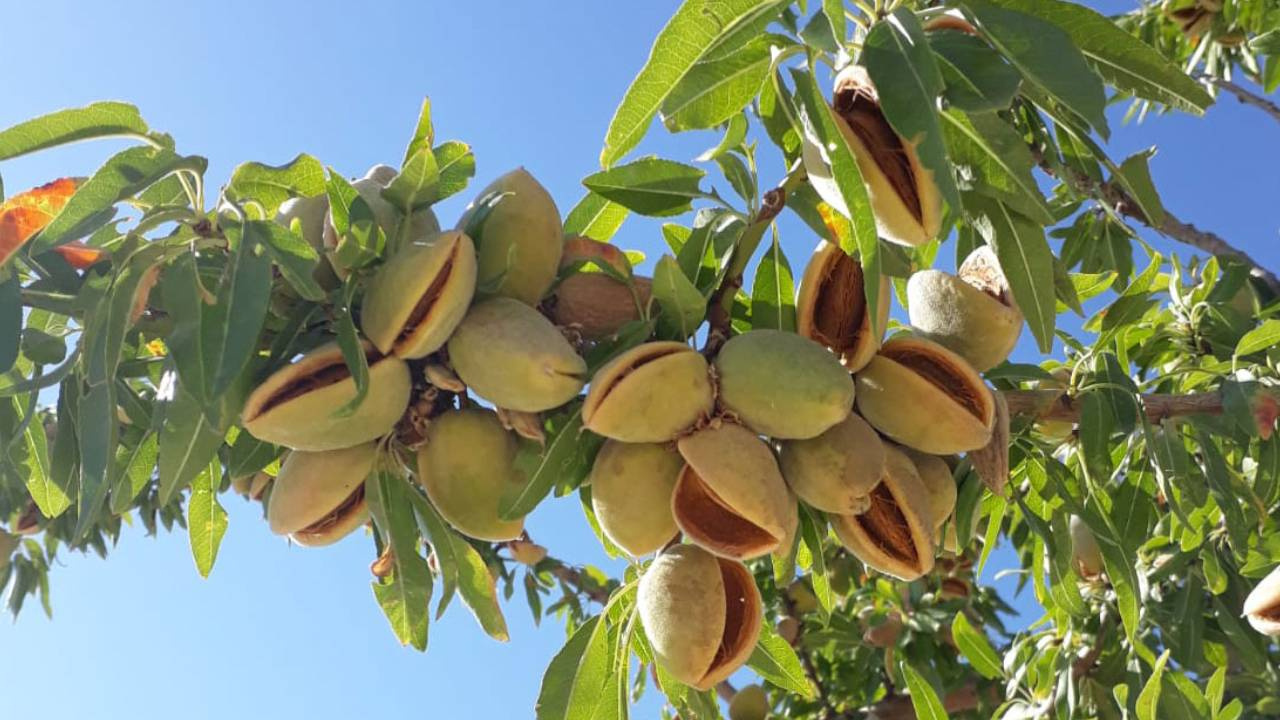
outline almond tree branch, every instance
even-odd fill
[[[1002,391],[1011,415],[1031,416],[1040,420],[1080,421],[1081,408],[1077,400],[1061,390],[1051,389],[1047,390],[1024,390]],[[1146,394],[1139,397],[1148,418],[1153,422],[1158,422],[1166,418],[1198,414],[1219,415],[1223,409],[1223,402],[1220,392],[1177,394]]]
[[[1032,145],[1031,150],[1039,165],[1049,176],[1061,179],[1081,194],[1103,201],[1118,212],[1139,222],[1176,241],[1204,251],[1216,256],[1230,258],[1250,266],[1252,275],[1267,285],[1276,295],[1280,297],[1280,278],[1244,251],[1237,248],[1216,233],[1200,230],[1191,224],[1182,221],[1166,209],[1162,222],[1156,223],[1147,218],[1139,206],[1117,182],[1097,180],[1070,168],[1065,168],[1066,177],[1060,177],[1058,168],[1048,161],[1039,147]]]
[[[1246,88],[1231,81],[1202,73],[1198,73],[1196,77],[1203,81],[1217,86],[1233,94],[1241,103],[1256,107],[1269,115],[1276,121],[1280,123],[1280,105],[1267,98],[1254,93]]]

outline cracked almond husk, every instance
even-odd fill
[[[942,458],[902,446],[901,450],[911,459],[926,491],[929,502],[925,517],[936,541],[940,539],[942,527],[951,516],[955,507],[958,492],[951,468]]]
[[[954,276],[936,269],[915,272],[907,282],[909,321],[921,336],[934,341],[964,357],[977,371],[983,372],[1006,360],[1016,345],[1024,323],[1024,318],[1013,297],[1011,289],[996,257],[989,247],[983,246],[971,253]]]
[[[343,418],[335,414],[356,396],[356,386],[337,343],[330,343],[314,350],[272,374],[250,394],[242,414],[243,427],[257,439],[297,450],[322,451],[354,446],[390,433],[408,406],[411,384],[408,366],[401,358],[380,354],[370,343],[363,343],[368,366],[368,384],[366,397],[356,410]]]
[[[441,363],[428,363],[424,369],[424,376],[428,383],[435,387],[445,391],[460,394],[466,392],[466,386],[451,368]]]
[[[888,575],[908,581],[921,577],[932,569],[934,562],[934,541],[928,518],[930,503],[927,491],[911,459],[895,447],[886,446],[886,465],[883,477],[871,494],[869,509],[857,515],[830,515],[831,524],[839,541],[866,565]]]
[[[883,442],[873,428],[854,412],[845,419],[814,438],[784,441],[780,444],[779,463],[786,482],[799,498],[818,510],[839,514],[853,514],[867,509],[871,491],[879,481],[884,469],[885,455]]]
[[[440,349],[464,317],[471,302],[476,286],[475,252],[471,240],[463,233],[451,231],[420,238],[405,244],[378,269],[370,281],[364,297],[361,320],[362,331],[382,353],[410,359],[422,358]]]
[[[774,551],[791,533],[797,522],[797,506],[781,475],[772,451],[755,433],[738,424],[720,422],[681,438],[676,444],[685,462],[672,495],[671,506],[676,523],[690,541],[720,556],[743,560],[758,557]]]
[[[612,542],[634,557],[646,555],[663,547],[679,532],[672,511],[672,495],[685,461],[670,443],[629,443],[607,440],[595,458],[589,478],[593,508],[601,529]]]
[[[794,333],[779,330],[757,329],[732,337],[719,351],[714,361],[721,407],[756,432],[778,439],[801,439],[815,437],[845,419],[852,411],[854,384],[849,374],[833,353],[818,343]]]
[[[497,406],[525,412],[539,412],[557,407],[576,397],[586,382],[586,363],[552,323],[530,306],[508,297],[496,297],[473,305],[448,341],[449,358],[457,375],[475,394]]]
[[[557,325],[578,331],[585,340],[597,340],[613,336],[625,325],[641,318],[637,300],[641,306],[647,306],[651,296],[652,280],[644,277],[632,277],[635,297],[625,283],[601,272],[577,272],[563,279],[555,289],[551,306],[552,317]]]
[[[364,493],[366,478],[372,470],[377,456],[377,443],[367,442],[352,447],[318,452],[295,451],[288,455],[272,485],[272,491],[267,508],[267,520],[273,533],[289,536],[292,541],[302,546],[324,546],[338,541],[365,523],[369,516]]]
[[[945,455],[979,449],[989,442],[995,419],[995,400],[977,372],[961,356],[932,341],[912,336],[899,336],[884,344],[879,352],[857,376],[857,407],[860,414],[881,433],[899,443],[930,454]]]
[[[856,372],[866,365],[879,347],[890,309],[890,284],[880,277],[877,318],[873,318],[867,310],[865,295],[866,279],[861,265],[838,246],[824,240],[815,251],[802,277],[796,308],[797,316],[797,333],[830,348],[849,372]]]
[[[540,414],[519,411],[498,407],[496,411],[503,427],[514,432],[521,437],[536,442],[541,446],[545,446],[546,438]]]
[[[515,437],[505,429],[493,411],[478,408],[448,411],[434,418],[428,426],[424,445],[417,452],[418,479],[437,511],[452,527],[468,537],[495,542],[515,540],[523,534],[523,519],[505,520],[499,515],[503,495],[524,486],[526,477],[514,467],[517,445]]]
[[[1003,394],[991,388],[995,409],[993,429],[989,442],[981,448],[969,452],[969,457],[980,479],[995,495],[1004,496],[1010,473],[1009,462],[1009,450],[1011,441],[1010,428],[1010,417],[1007,402]]]
[[[889,241],[908,246],[919,246],[932,240],[940,230],[942,215],[942,200],[932,173],[922,165],[916,152],[916,143],[902,137],[895,132],[882,111],[877,92],[864,68],[851,64],[837,75],[832,105],[840,130],[857,161],[880,236]],[[812,185],[827,203],[849,218],[848,209],[832,177],[831,169],[821,151],[810,141],[803,146],[805,167]]]
[[[740,562],[715,556],[694,545],[676,545],[659,554],[641,578],[636,600],[641,622],[658,663],[677,680],[700,690],[708,690],[743,666],[753,651],[759,636],[763,613],[761,599],[750,571]]]
[[[598,370],[593,378],[582,410],[584,427],[602,436],[625,442],[665,442],[671,440],[711,414],[714,408],[714,393],[707,363],[702,355],[684,343],[667,341],[643,343],[623,353]]]
[[[1257,584],[1247,597],[1242,610],[1252,627],[1259,632],[1272,637],[1280,637],[1280,568],[1279,566]]]

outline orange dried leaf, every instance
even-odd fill
[[[61,255],[71,266],[78,270],[82,270],[91,266],[105,257],[107,253],[103,249],[87,245],[77,240],[54,248],[54,251]]]
[[[602,242],[579,236],[572,236],[565,239],[561,262],[561,268],[579,263],[593,262],[601,266],[607,266],[623,277],[630,277],[632,273],[631,264],[623,251],[611,244]]]
[[[65,206],[82,181],[75,178],[62,178],[9,198],[0,207],[0,266],[34,235],[46,226]]]

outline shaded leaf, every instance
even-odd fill
[[[1001,110],[1009,107],[1021,84],[1021,75],[983,41],[966,33],[952,30],[928,32],[929,44],[937,59],[937,64],[945,85],[944,96],[952,107],[971,112]]]
[[[700,291],[684,274],[675,260],[668,255],[664,255],[656,264],[652,285],[652,296],[658,303],[662,310],[660,324],[671,337],[682,339],[692,336],[705,319],[706,311],[706,301]]]
[[[769,249],[762,258],[756,270],[752,291],[752,327],[777,329],[794,332],[796,327],[795,288],[790,266],[775,233]]]
[[[1056,317],[1056,300],[1054,292],[1053,255],[1048,245],[1043,227],[1010,209],[1002,202],[971,194],[965,208],[974,216],[974,226],[993,248],[1012,289],[1014,297],[1042,352],[1048,352],[1052,347]]]
[[[691,209],[691,199],[705,196],[700,187],[700,181],[706,174],[701,169],[673,161],[652,157],[648,157],[588,176],[583,181],[584,186],[601,196],[639,214],[659,217],[681,214]]]

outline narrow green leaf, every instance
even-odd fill
[[[776,42],[770,34],[757,38],[731,54],[718,59],[696,63],[667,96],[661,107],[663,121],[668,130],[673,132],[714,127],[738,114],[753,100],[767,76],[772,60],[770,47]]]
[[[426,561],[418,552],[418,533],[409,494],[417,492],[408,487],[406,479],[394,473],[378,468],[365,480],[366,496],[381,535],[393,550],[393,569],[390,577],[373,583],[374,593],[399,641],[423,652],[428,643],[432,575]]]
[[[1021,72],[1025,80],[1082,118],[1105,138],[1109,133],[1105,115],[1105,94],[1103,85],[1069,35],[1057,26],[1031,15],[1002,7],[983,0],[966,0],[965,4],[978,22],[985,38]]]
[[[448,141],[438,146],[433,150],[438,171],[438,178],[435,195],[436,202],[452,196],[465,189],[475,173],[475,156],[468,144],[457,141]]]
[[[112,485],[109,509],[116,514],[124,514],[138,496],[151,482],[155,471],[158,458],[158,433],[149,429],[142,439],[125,453],[117,455],[117,462],[123,466]]]
[[[608,242],[622,225],[630,211],[621,205],[589,190],[586,195],[576,204],[566,217],[564,224],[565,235],[579,235],[603,242]]]
[[[794,332],[796,327],[795,288],[791,269],[775,231],[769,250],[762,258],[756,270],[752,291],[752,327],[777,329]]]
[[[759,641],[748,661],[747,665],[764,679],[777,686],[806,698],[816,698],[816,690],[806,675],[802,664],[794,648],[776,633],[771,623],[765,622],[761,630]]]
[[[997,679],[1003,675],[1001,661],[986,636],[971,625],[962,610],[956,614],[951,627],[953,636],[961,652],[977,672],[988,679]]]
[[[346,365],[351,373],[356,390],[355,396],[345,405],[337,411],[338,416],[348,416],[361,406],[367,394],[369,382],[369,370],[363,344],[355,325],[352,310],[352,305],[357,285],[354,278],[349,278],[343,290],[343,303],[338,309],[338,315],[335,321],[339,345]]]
[[[1280,320],[1268,319],[1260,325],[1242,336],[1238,342],[1234,354],[1238,357],[1245,356],[1265,350],[1274,346],[1280,342]]]
[[[499,503],[499,516],[506,520],[518,519],[530,513],[551,491],[558,481],[577,476],[584,477],[589,468],[578,463],[580,447],[583,442],[595,442],[592,435],[584,434],[581,406],[576,404],[571,413],[560,413],[544,422],[544,431],[547,435],[545,448],[532,441],[523,442],[514,467],[527,478],[518,491],[504,496]]]
[[[1111,19],[1084,5],[1058,0],[991,0],[996,4],[1040,17],[1061,28],[1099,72],[1105,80],[1121,90],[1146,99],[1199,115],[1213,103],[1213,99],[1202,86],[1149,45],[1120,27]]]
[[[425,148],[431,148],[434,142],[434,130],[432,120],[431,103],[429,97],[424,97],[414,132],[406,149],[402,164],[408,164],[413,156]]]
[[[1049,352],[1052,348],[1056,318],[1056,300],[1054,292],[1053,257],[1042,226],[1011,210],[1003,202],[990,200],[982,196],[969,194],[965,207],[972,214],[975,227],[993,248],[1012,289],[1014,298],[1025,317],[1041,351]]]
[[[947,720],[948,715],[934,687],[910,665],[904,662],[900,667],[908,688],[912,704],[916,717],[922,720]]]
[[[1020,133],[994,113],[977,113],[969,115],[953,110],[941,114],[943,129],[951,162],[961,169],[963,175],[972,179],[972,190],[1004,203],[1021,214],[1044,225],[1054,224],[1055,220],[1032,174],[1034,161]]]
[[[979,38],[954,30],[928,32],[929,44],[937,59],[937,64],[945,84],[944,96],[951,107],[968,112],[978,112],[1002,110],[1009,107],[1021,84],[1021,75],[1003,60],[1000,55]]]
[[[449,527],[425,498],[416,493],[410,493],[414,506],[427,530],[427,536],[437,557],[442,576],[449,577],[453,580],[462,599],[487,634],[494,639],[505,642],[509,637],[507,627],[498,601],[495,582],[479,552],[468,542]],[[443,597],[437,614],[442,613],[445,605]]]
[[[8,372],[14,365],[19,355],[23,324],[23,309],[21,297],[21,286],[17,275],[11,273],[8,277],[0,281],[0,373]]]
[[[544,675],[535,711],[537,720],[591,720],[610,671],[606,626],[602,616],[595,616],[584,622],[552,660]]]
[[[283,277],[298,293],[303,299],[315,302],[323,300],[326,294],[324,290],[316,281],[313,274],[320,260],[319,253],[306,240],[276,223],[250,221],[256,226],[264,246]]]
[[[1152,670],[1152,673],[1145,684],[1137,699],[1136,712],[1138,720],[1158,720],[1157,710],[1162,688],[1162,679],[1170,651],[1166,650],[1160,656]]]
[[[1153,148],[1130,156],[1120,164],[1117,178],[1142,209],[1149,225],[1159,227],[1164,221],[1164,209],[1151,177],[1148,161],[1156,152]]]
[[[123,151],[113,156],[80,187],[56,217],[31,241],[30,252],[34,255],[93,231],[105,212],[110,210],[116,203],[131,197],[164,178],[181,170],[203,174],[207,164],[205,158],[181,156],[166,148],[134,147]]]
[[[662,310],[660,324],[670,336],[682,340],[693,335],[706,317],[706,302],[702,294],[694,284],[684,275],[675,259],[665,254],[656,264],[652,285],[652,295]]]
[[[62,484],[51,463],[47,439],[43,423],[37,418],[30,423],[25,431],[27,455],[25,485],[31,497],[42,514],[48,518],[55,518],[62,514],[71,504],[70,489]]]
[[[652,157],[648,157],[588,176],[583,181],[584,186],[603,197],[639,214],[658,217],[678,215],[690,210],[692,199],[705,196],[699,185],[706,173],[701,169],[673,161]]]
[[[227,514],[217,499],[216,488],[221,480],[221,465],[215,457],[210,464],[199,473],[194,481],[187,507],[189,540],[196,567],[202,577],[208,577],[216,560],[220,544],[228,525]]]
[[[149,130],[135,106],[119,102],[97,102],[84,107],[58,111],[18,124],[0,132],[0,161],[63,144],[92,139],[116,136],[146,136]]]
[[[249,162],[239,165],[233,172],[227,189],[230,196],[240,201],[252,200],[262,205],[267,218],[272,218],[280,205],[290,198],[319,196],[325,192],[326,184],[324,167],[315,157],[305,154],[300,154],[284,165],[273,166],[255,162]]]
[[[381,193],[383,198],[399,209],[406,216],[421,208],[427,207],[437,199],[437,189],[440,176],[435,154],[431,148],[423,147],[412,155],[389,185]]]
[[[251,221],[240,227],[232,227],[224,230],[236,249],[225,271],[217,293],[217,303],[205,309],[201,330],[207,381],[206,399],[221,397],[237,378],[254,353],[267,313],[271,291],[271,256],[267,247],[272,235],[267,222]]]
[[[165,405],[165,421],[160,431],[158,472],[159,476],[159,501],[161,505],[168,504],[177,493],[192,483],[200,472],[206,467],[223,441],[223,435],[212,426],[200,402],[181,382],[171,398]],[[175,382],[171,374],[166,382]]]
[[[873,26],[865,39],[862,60],[877,89],[882,111],[899,136],[912,139],[921,162],[932,174],[942,196],[951,209],[959,210],[961,201],[953,176],[937,115],[937,99],[944,87],[943,80],[920,23],[913,11],[905,7],[900,7]]]
[[[668,96],[690,69],[720,41],[754,22],[776,16],[785,4],[785,0],[685,0],[655,40],[648,60],[630,86],[610,122],[600,160],[602,166],[608,168],[637,145],[647,131],[652,119]]]
[[[745,142],[748,125],[745,114],[740,112],[732,116],[728,121],[724,132],[719,143],[714,147],[707,150],[696,158],[699,163],[714,160],[735,148],[739,148]]]
[[[104,383],[99,385],[91,386],[79,402],[78,415],[78,432],[80,463],[80,481],[77,520],[74,537],[78,539],[91,527],[104,503],[109,487],[109,473],[114,454],[119,427],[114,383]]]
[[[1205,698],[1209,705],[1210,712],[1213,720],[1217,720],[1220,711],[1222,707],[1222,701],[1224,697],[1227,668],[1224,666],[1218,668],[1208,680],[1205,691]]]

